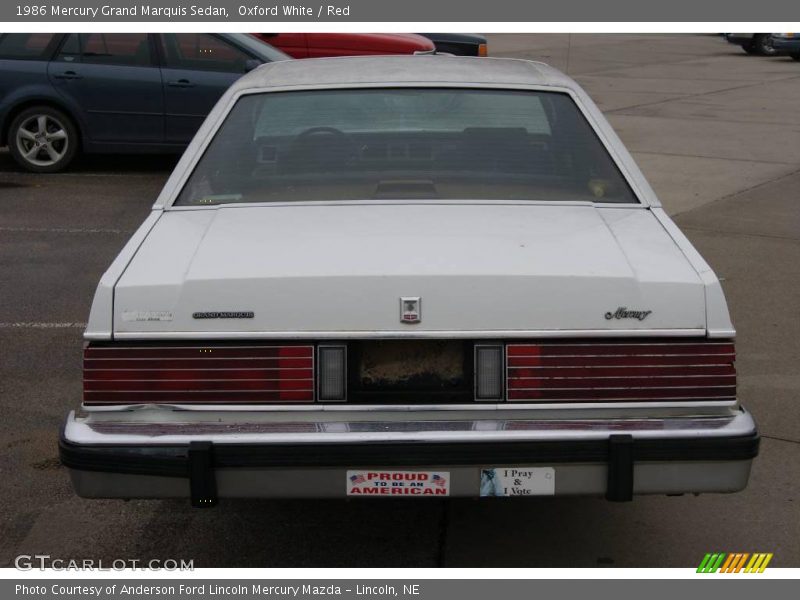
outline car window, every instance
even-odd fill
[[[570,96],[563,93],[476,89],[396,88],[298,91],[249,94],[237,100],[178,197],[176,205],[194,205],[239,202],[365,200],[373,199],[522,200],[615,202],[638,202],[607,150]]]
[[[521,104],[514,94],[493,94],[491,98],[483,94],[424,93],[394,91],[381,94],[276,94],[270,101],[270,111],[260,111],[254,134],[256,138],[285,135],[296,135],[311,127],[333,127],[348,130],[363,130],[375,127],[375,119],[379,120],[382,131],[459,131],[473,123],[483,128],[523,128],[530,134],[550,135],[550,124],[540,97],[532,96]],[[272,116],[271,111],[277,111],[283,118],[277,119]]]
[[[50,33],[5,33],[0,35],[0,59],[37,60],[41,60],[45,58],[45,54],[48,47],[53,40],[56,34]]]
[[[150,46],[147,33],[89,33],[87,34],[70,34],[62,45],[56,59],[65,62],[79,62],[89,64],[98,64],[122,66],[151,66],[152,62]]]
[[[247,61],[251,59],[249,55],[226,42],[212,35],[200,33],[176,33],[161,35],[165,48],[165,65],[171,68],[193,70],[245,73]]]

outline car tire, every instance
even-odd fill
[[[800,61],[800,53],[796,53],[798,54],[794,54],[790,55],[792,59],[796,61]]]
[[[9,129],[8,144],[11,155],[20,166],[29,171],[41,173],[51,173],[63,170],[72,161],[78,150],[79,138],[77,129],[72,120],[64,113],[50,106],[34,106],[24,110],[14,118]]]
[[[755,34],[752,45],[755,49],[756,54],[764,56],[775,56],[777,52],[772,43],[771,34]]]

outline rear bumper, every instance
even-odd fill
[[[299,421],[246,420],[241,414],[235,423],[211,419],[189,422],[116,421],[81,419],[70,413],[60,438],[61,461],[69,469],[76,492],[83,497],[157,498],[162,497],[191,497],[195,506],[213,504],[217,497],[345,497],[348,469],[446,471],[450,477],[449,496],[479,496],[481,470],[491,468],[548,466],[555,470],[554,495],[603,495],[612,500],[629,500],[633,494],[670,494],[738,491],[746,486],[752,459],[758,454],[759,437],[752,416],[742,409],[724,416],[645,418],[539,419],[499,418],[412,420],[408,419]]]

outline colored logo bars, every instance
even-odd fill
[[[773,556],[773,553],[732,553],[728,554],[724,553],[706,553],[696,572],[699,573],[737,573],[741,572],[748,573],[763,573]]]

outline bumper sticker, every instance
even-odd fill
[[[551,467],[496,467],[481,470],[480,491],[480,497],[542,496],[555,495],[555,470]]]
[[[419,471],[348,470],[346,476],[347,496],[449,496],[450,488],[450,472]]]

